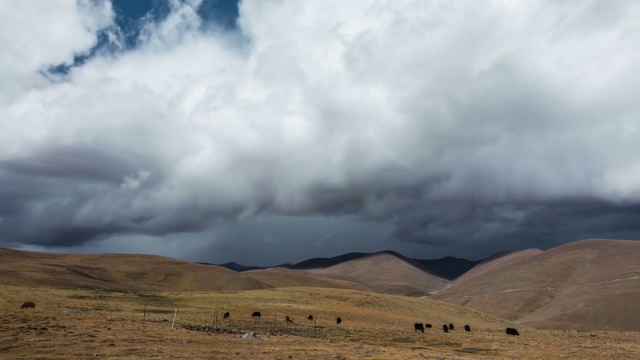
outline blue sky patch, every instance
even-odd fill
[[[56,76],[67,75],[72,68],[80,66],[100,52],[104,51],[113,52],[130,50],[137,47],[140,42],[140,33],[144,24],[150,20],[156,22],[164,20],[169,14],[171,9],[168,0],[112,0],[113,8],[116,15],[116,30],[119,34],[121,43],[118,47],[110,41],[106,31],[114,31],[114,29],[109,29],[98,34],[98,43],[85,54],[77,54],[72,64],[58,64],[50,66],[43,74]],[[213,26],[231,31],[237,30],[238,6],[239,0],[204,0],[196,13],[203,19],[203,26]]]

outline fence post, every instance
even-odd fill
[[[172,323],[172,327],[170,328],[174,329],[175,322],[177,314],[177,308],[175,308],[174,313],[173,321]]]
[[[143,322],[146,321],[146,309],[147,305],[145,302],[144,306],[143,317]]]

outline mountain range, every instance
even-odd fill
[[[200,291],[231,292],[278,288],[329,288],[418,297],[427,296],[434,300],[468,308],[513,322],[540,329],[609,330],[627,330],[640,331],[640,320],[634,315],[640,312],[640,242],[619,240],[586,240],[571,243],[545,251],[534,249],[501,253],[477,263],[462,259],[448,258],[433,260],[410,259],[390,250],[371,254],[351,253],[332,258],[318,258],[271,268],[252,268],[230,263],[221,266],[186,262],[161,256],[116,254],[88,255],[64,255],[0,249],[0,284],[11,285],[84,288],[124,291]]]
[[[475,261],[452,257],[448,257],[430,260],[411,258],[406,257],[394,251],[388,250],[375,253],[365,253],[353,252],[329,258],[312,258],[293,264],[283,264],[272,267],[300,270],[306,270],[326,268],[346,262],[376,255],[387,254],[398,258],[424,271],[447,280],[452,280],[467,272],[483,260]],[[234,262],[223,263],[218,265],[232,270],[240,272],[270,268],[270,267],[245,266]]]

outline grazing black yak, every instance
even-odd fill
[[[448,326],[449,330],[454,330],[454,325],[453,324],[449,324]]]
[[[464,329],[466,332],[470,332],[471,330],[469,325],[465,325],[464,328]]]
[[[252,317],[259,317],[257,318],[261,317],[261,313],[256,311],[257,312],[253,312]]]
[[[313,315],[309,315],[308,318],[309,321],[313,320],[313,318],[314,320]]]
[[[341,324],[342,321],[340,317],[337,317],[336,322],[338,325]]]
[[[449,332],[449,329],[447,325],[445,324],[443,324],[442,327],[444,332],[447,333]]]
[[[223,315],[224,320],[225,319],[230,317],[230,313],[229,312],[225,312]]]
[[[23,309],[29,309],[27,308],[35,309],[35,302],[31,301],[27,301],[23,303],[20,308]]]
[[[432,324],[427,324],[429,323],[425,324],[425,327],[428,328],[432,328]]]
[[[424,332],[424,327],[422,323],[415,323],[414,326],[414,332],[417,332],[419,330],[422,332]]]
[[[506,334],[510,335],[519,336],[519,331],[518,333],[517,329],[513,328],[506,328]]]

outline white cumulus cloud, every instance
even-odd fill
[[[99,53],[71,71],[62,81],[50,81],[40,72],[56,64],[71,64],[75,55],[85,53],[96,44],[98,32],[114,26],[114,14],[108,1],[3,1],[0,5],[0,47],[0,77],[0,157],[0,192],[17,194],[0,211],[0,237],[12,242],[77,244],[118,234],[161,235],[206,229],[221,219],[282,215],[358,216],[396,226],[398,237],[440,244],[484,234],[481,240],[526,232],[522,212],[536,215],[540,207],[579,200],[612,203],[637,203],[640,199],[638,169],[640,105],[636,95],[639,85],[640,5],[634,1],[549,2],[545,1],[387,1],[242,0],[237,32],[226,32],[202,26],[197,10],[202,1],[170,1],[170,14],[159,23],[147,18],[139,47],[121,53]],[[38,186],[39,192],[30,194],[28,188]],[[482,213],[459,209],[484,209]]]

